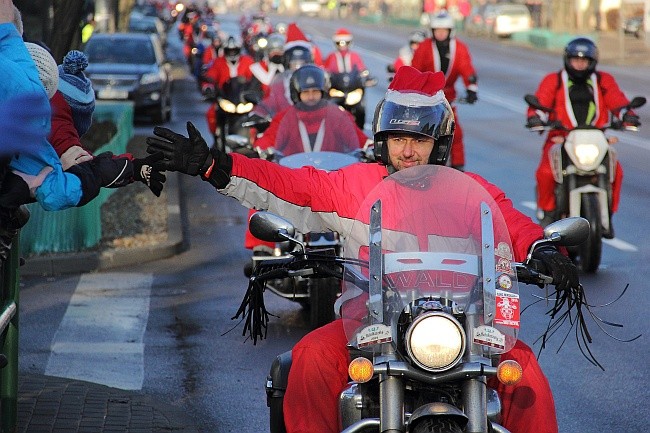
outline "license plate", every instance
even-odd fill
[[[128,91],[109,88],[105,89],[99,90],[97,95],[98,99],[128,99]]]

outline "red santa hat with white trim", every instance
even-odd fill
[[[303,32],[296,23],[291,23],[287,26],[286,35],[286,41],[284,47],[285,51],[288,49],[298,46],[302,46],[311,49],[311,45],[307,38]]]
[[[344,28],[339,28],[335,33],[332,38],[332,40],[336,43],[341,42],[345,42],[349,43],[353,41],[353,36],[350,31]]]

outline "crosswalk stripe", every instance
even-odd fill
[[[144,345],[143,341],[148,319],[151,287],[153,280],[153,274],[122,273],[82,274],[62,321],[54,336],[45,374],[55,376],[87,381],[128,390],[138,390],[142,388],[144,377]]]

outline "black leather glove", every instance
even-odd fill
[[[154,128],[154,134],[161,138],[147,137],[147,152],[151,154],[158,152],[163,153],[164,159],[154,163],[152,168],[159,170],[179,171],[194,176],[199,175],[218,189],[222,189],[229,183],[232,166],[232,158],[227,154],[215,148],[210,149],[201,135],[191,122],[187,122],[188,138],[174,132],[166,128],[158,127]]]
[[[0,185],[0,206],[11,209],[16,208],[24,204],[30,203],[34,201],[31,195],[29,186],[21,177],[10,171],[7,171]]]
[[[558,251],[555,247],[549,246],[542,246],[534,251],[531,257],[538,262],[540,272],[553,278],[553,283],[558,291],[566,291],[572,288],[577,288],[579,285],[578,271],[574,263],[567,257]]]
[[[473,104],[477,102],[478,100],[478,96],[476,91],[471,90],[467,90],[466,96],[465,99],[468,104]]]
[[[627,127],[638,127],[641,125],[639,117],[632,111],[628,110],[623,114],[622,119],[622,123],[624,128]]]
[[[163,127],[155,127],[153,133],[158,137],[148,137],[146,141],[148,145],[146,153],[153,154],[160,152],[163,154],[163,159],[155,163],[155,168],[160,170],[177,171],[193,176],[202,175],[209,169],[213,161],[208,145],[195,127],[191,122],[187,122],[187,129],[189,138]]]
[[[544,127],[544,123],[541,118],[537,115],[533,115],[529,117],[528,118],[526,124],[526,128],[533,129],[533,130],[537,129],[542,128]]]
[[[155,163],[165,158],[161,152],[157,152],[144,158],[137,158],[132,161],[133,165],[133,176],[134,180],[144,183],[152,192],[155,196],[160,197],[166,177],[163,173],[153,167]]]

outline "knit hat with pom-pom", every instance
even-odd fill
[[[58,65],[59,77],[59,82],[58,89],[63,95],[71,109],[74,122],[76,128],[79,136],[83,136],[88,130],[92,122],[92,116],[95,106],[95,96],[91,81],[87,78],[83,72],[88,65],[88,59],[84,53],[76,50],[72,50],[64,57],[62,65]]]

